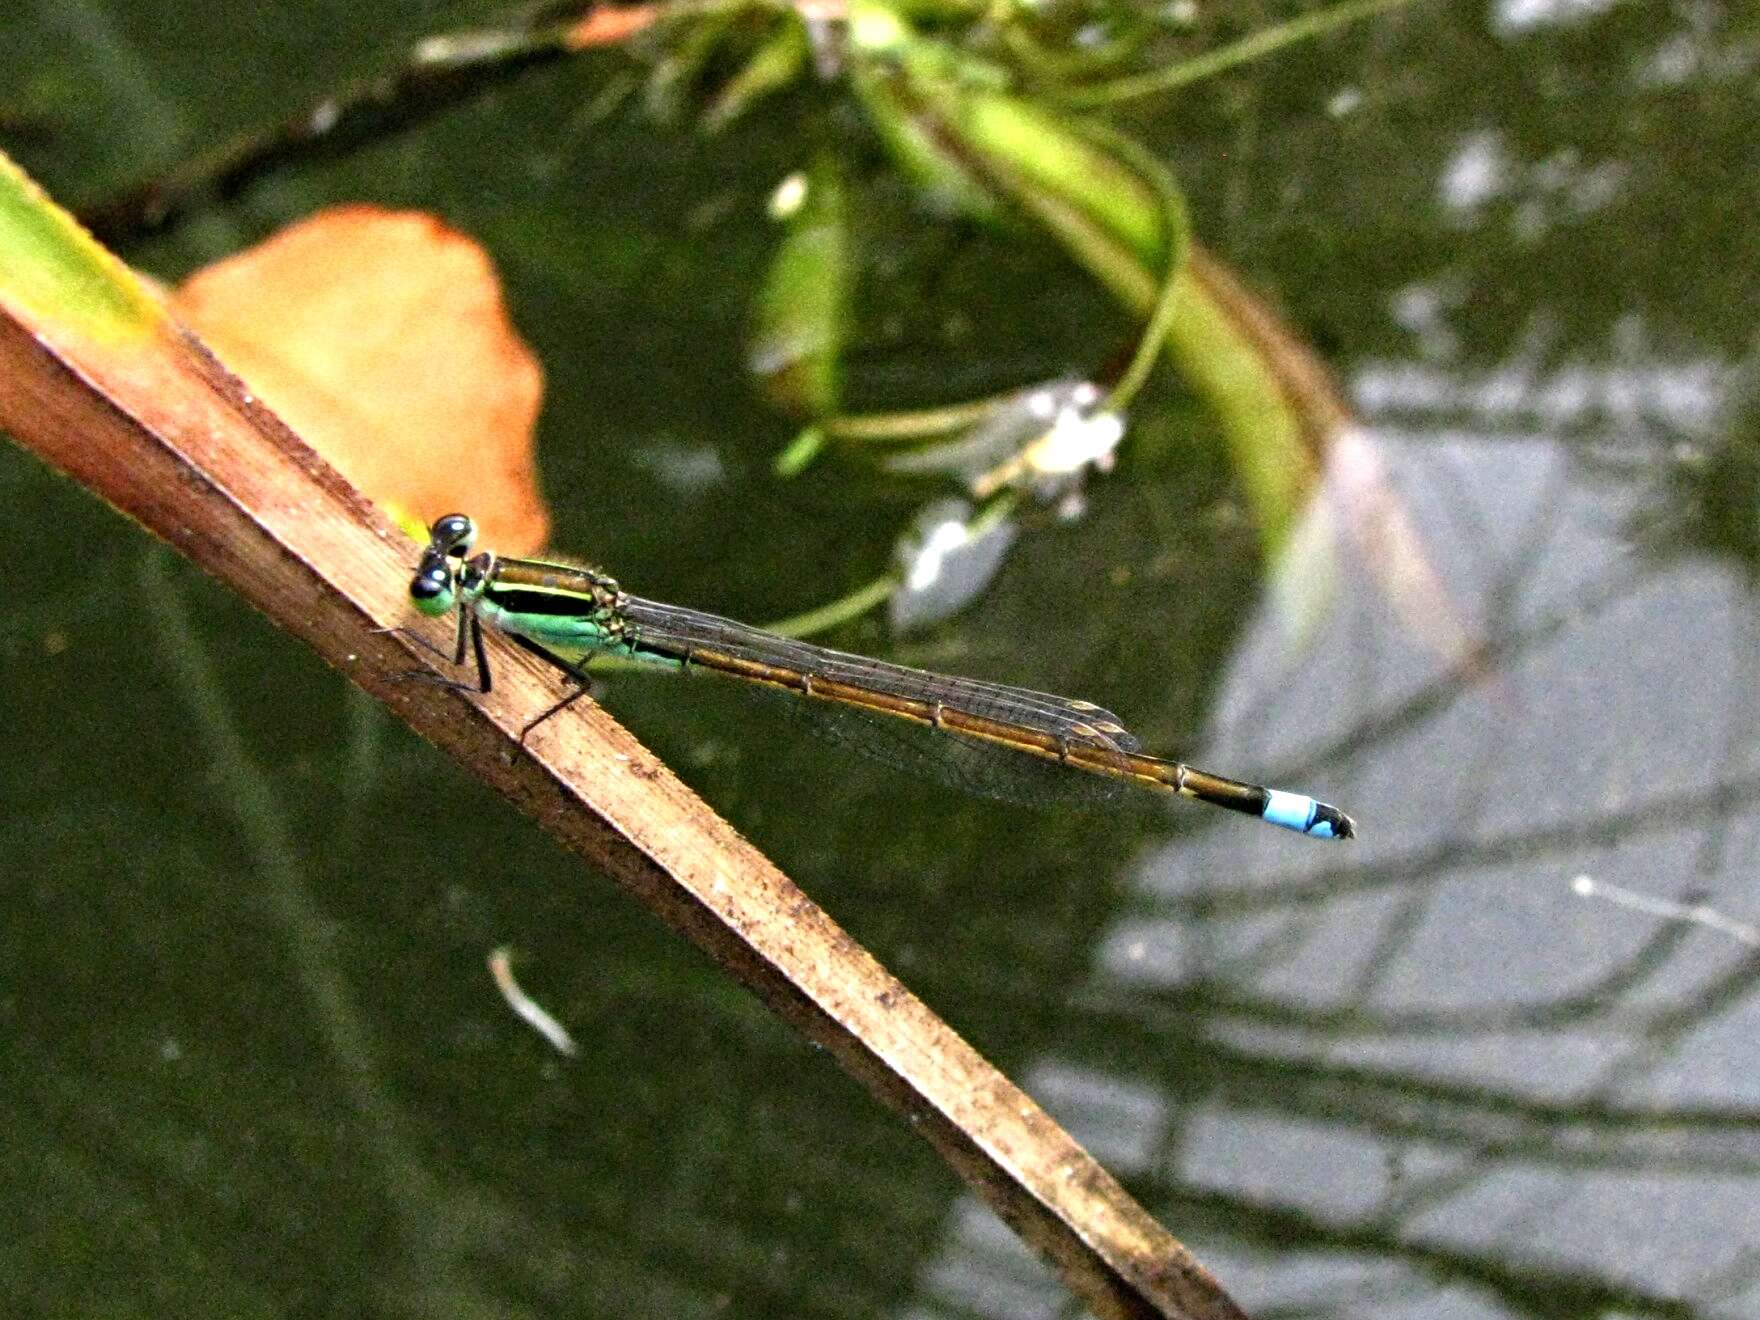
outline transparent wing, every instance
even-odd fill
[[[625,641],[637,649],[685,661],[713,664],[716,656],[802,675],[815,682],[831,682],[1033,731],[1074,748],[1086,748],[1098,753],[1133,753],[1141,746],[1115,714],[1095,704],[1012,686],[929,672],[794,640],[715,615],[630,596],[624,605]]]

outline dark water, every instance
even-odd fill
[[[959,798],[825,743],[718,685],[619,680],[611,707],[913,988],[1083,1139],[1258,1317],[1739,1317],[1760,1314],[1760,1153],[1758,602],[1759,31],[1752,8],[1509,1],[1499,8],[1429,5],[1188,94],[1134,121],[1179,168],[1204,238],[1276,301],[1337,369],[1460,614],[1493,646],[1488,680],[1461,684],[1392,605],[1336,502],[1295,608],[1270,591],[1223,464],[1165,381],[1137,421],[1146,446],[1092,493],[1087,519],[1024,534],[989,595],[952,623],[905,643],[860,624],[836,640],[915,663],[1086,696],[1119,710],[1149,746],[1327,796],[1358,815],[1362,838],[1331,848],[1200,810],[1128,819]],[[14,585],[2,600],[1,1176],[19,1231],[0,1235],[6,1313],[1024,1317],[1070,1314],[1068,1298],[912,1135],[679,941],[226,594],[80,492],[11,449],[0,453]],[[788,483],[768,471],[791,426],[758,400],[741,366],[773,182],[800,163],[801,97],[715,140],[587,107],[617,63],[542,70],[404,135],[273,176],[127,255],[172,278],[335,199],[430,207],[488,244],[549,377],[543,464],[563,549],[604,562],[641,593],[761,621],[819,604],[872,578],[925,491],[832,463]],[[57,195],[83,199],[301,103],[409,37],[458,19],[417,5],[176,6],[25,1],[0,39],[0,108],[28,116],[6,141]],[[1120,324],[1049,252],[922,224],[894,242],[855,356],[884,390],[978,392],[1090,362]],[[483,965],[498,944],[582,1046],[564,1061],[506,1012]]]

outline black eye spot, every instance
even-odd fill
[[[445,593],[450,588],[450,574],[444,565],[437,565],[418,573],[412,581],[410,589],[411,596],[420,599],[433,599]]]

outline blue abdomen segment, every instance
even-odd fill
[[[1269,788],[1266,793],[1267,800],[1261,815],[1265,821],[1311,837],[1326,838],[1349,838],[1354,831],[1349,818],[1336,809],[1307,796]]]

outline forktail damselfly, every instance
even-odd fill
[[[1023,756],[1081,773],[1205,801],[1316,838],[1349,838],[1355,833],[1352,818],[1336,808],[1304,795],[1266,788],[1146,754],[1116,715],[1092,703],[979,680],[940,675],[806,643],[706,613],[631,596],[612,578],[594,569],[472,552],[476,530],[467,515],[449,514],[435,521],[409,589],[416,610],[432,617],[458,613],[454,665],[474,654],[478,682],[447,685],[487,693],[492,683],[481,631],[486,622],[583,685],[534,720],[528,730],[582,695],[586,662],[596,655],[611,655],[677,669],[700,668],[876,715],[913,722],[1004,756]]]

